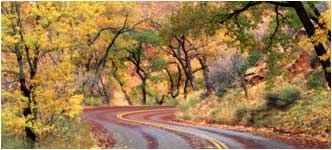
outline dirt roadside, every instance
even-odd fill
[[[257,128],[242,126],[230,125],[211,123],[207,122],[204,120],[198,120],[192,121],[188,120],[178,119],[174,117],[175,118],[169,118],[172,120],[178,122],[190,124],[194,125],[198,125],[211,127],[227,129],[243,132],[246,132],[261,136],[268,137],[275,140],[284,142],[302,149],[303,148],[308,149],[331,149],[331,142],[327,138],[321,139],[320,137],[316,137],[309,135],[301,133],[302,134],[295,134],[283,133],[278,130],[277,130],[270,128]]]

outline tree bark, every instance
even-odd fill
[[[180,67],[176,62],[178,71],[178,76],[176,82],[176,86],[175,84],[172,76],[170,72],[167,68],[167,66],[165,69],[167,74],[169,78],[169,92],[170,96],[174,99],[179,95],[180,91],[180,82],[182,78],[181,72],[181,68]]]
[[[194,74],[192,68],[191,63],[191,59],[189,57],[188,52],[185,46],[185,37],[184,35],[180,38],[182,38],[182,41],[180,41],[181,45],[185,58],[185,67],[187,67],[183,69],[187,72],[187,77],[189,81],[193,91],[197,91],[197,87]]]
[[[205,82],[206,91],[206,95],[210,95],[212,91],[212,87],[209,77],[209,71],[208,67],[206,63],[206,57],[204,56],[200,57],[198,57],[201,67],[202,68]]]
[[[120,86],[121,90],[121,91],[125,96],[125,98],[129,105],[133,105],[133,104],[130,97],[127,92],[125,88],[125,86],[123,82],[118,75],[115,75],[114,78],[116,79]]]
[[[36,109],[32,110],[32,109],[31,105],[37,103],[33,100],[32,93],[33,86],[31,85],[28,87],[26,84],[26,78],[24,70],[24,64],[22,54],[20,50],[20,46],[18,42],[14,47],[16,57],[19,69],[19,77],[20,89],[23,95],[24,96],[28,98],[28,102],[26,107],[24,108],[23,109],[23,114],[26,119],[26,124],[29,123],[34,123],[36,119]],[[12,3],[14,11],[18,17],[17,24],[12,24],[13,32],[20,35],[21,41],[24,45],[25,50],[27,54],[27,60],[29,64],[30,70],[30,79],[33,79],[36,73],[38,58],[38,54],[34,59],[32,63],[29,56],[29,49],[25,43],[22,31],[22,24],[20,8],[20,4],[18,2],[14,2]],[[30,127],[26,126],[25,129],[27,148],[31,148],[30,149],[34,148],[36,140],[36,135],[32,127]],[[32,117],[28,119],[27,119],[30,115]],[[16,26],[20,28],[17,30]]]
[[[146,103],[147,92],[146,91],[146,78],[143,78],[142,81],[141,89],[142,91],[142,104],[145,105]]]
[[[190,85],[191,85],[193,91],[197,91],[197,87],[194,74],[192,71],[192,69],[190,61],[188,61],[187,69],[188,79],[190,81]]]
[[[31,90],[27,88],[25,75],[24,70],[24,64],[21,52],[20,51],[19,46],[17,43],[15,46],[15,49],[17,61],[19,65],[19,75],[20,89],[24,96],[28,98],[28,102],[27,107],[26,106],[23,110],[23,114],[25,118],[28,118],[28,116],[32,115],[32,118],[26,121],[26,123],[32,122],[33,123],[35,119],[31,109],[32,98],[31,97]],[[25,133],[26,135],[28,148],[33,149],[36,141],[36,135],[31,127],[25,127]]]
[[[185,79],[184,88],[183,87],[184,94],[184,98],[186,98],[188,93],[187,89],[188,87],[189,80],[187,79]]]

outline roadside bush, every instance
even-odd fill
[[[96,147],[96,143],[97,144],[95,140],[92,136],[92,134],[88,126],[82,121],[80,117],[76,117],[78,118],[65,118],[64,121],[60,121],[55,123],[54,126],[61,126],[61,128],[58,128],[42,135],[41,135],[40,139],[42,139],[37,144],[37,148],[45,149],[47,148],[66,149],[70,149],[91,148]]]
[[[89,97],[85,99],[85,104],[91,106],[98,106],[103,105],[103,98],[99,97],[101,98],[91,97]]]
[[[189,108],[193,107],[198,103],[201,101],[200,92],[195,92],[187,96],[187,98],[183,100],[179,101],[179,103],[178,107],[182,112],[186,112]]]
[[[235,114],[234,118],[234,122],[236,122],[240,124],[245,125],[249,124],[249,120],[250,122],[252,112],[251,109],[250,109],[245,105],[241,105],[243,106],[239,106]]]
[[[170,105],[174,106],[178,105],[178,100],[176,99],[170,98],[170,99],[165,101],[165,105]]]
[[[152,96],[147,96],[146,103],[146,105],[156,105],[157,103],[155,99],[156,98],[150,97]]]
[[[291,85],[287,85],[283,87],[282,88],[272,92],[268,92],[265,97],[265,98],[267,102],[267,106],[270,107],[281,108],[285,108],[299,99],[300,95],[300,91],[298,87],[296,86]]]
[[[208,116],[208,120],[211,122],[220,122],[221,121],[218,117],[218,115],[221,110],[222,109],[220,104],[218,105],[217,105],[213,108],[212,108],[210,112],[209,110]]]
[[[330,137],[331,125],[330,127],[331,119],[331,110],[330,91],[304,91],[301,95],[300,99],[296,101],[297,102],[286,110],[272,109],[267,109],[258,113],[256,113],[252,119],[252,123],[258,127],[262,126],[278,128],[296,129],[300,129],[302,132],[307,133],[314,135],[319,135],[325,137]]]
[[[37,140],[35,148],[44,149],[50,149],[48,148],[59,149],[57,148],[63,149],[91,148],[96,147],[96,143],[90,132],[89,128],[83,122],[80,117],[76,117],[72,118],[65,118],[54,123],[52,128],[45,132],[39,135],[39,137]],[[22,131],[18,134],[7,128],[7,126],[2,123],[1,136],[1,148],[8,149],[22,149],[26,148],[25,135]]]

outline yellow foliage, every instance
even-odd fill
[[[321,56],[319,56],[320,60],[325,61],[329,60],[331,55],[331,49],[329,48],[326,53]]]
[[[329,30],[331,30],[331,1],[326,2],[328,3],[328,9],[323,13],[322,14],[319,20],[320,22],[326,25],[325,27]]]

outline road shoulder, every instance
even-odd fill
[[[296,134],[282,133],[273,129],[269,128],[257,128],[241,126],[227,125],[223,124],[209,123],[203,120],[197,120],[193,121],[173,118],[172,120],[177,122],[203,126],[219,128],[228,129],[237,131],[242,132],[246,132],[261,136],[266,137],[292,145],[298,148],[323,149],[329,149],[331,148],[331,144],[329,139],[327,138],[316,137],[309,135],[301,133],[302,134]]]

